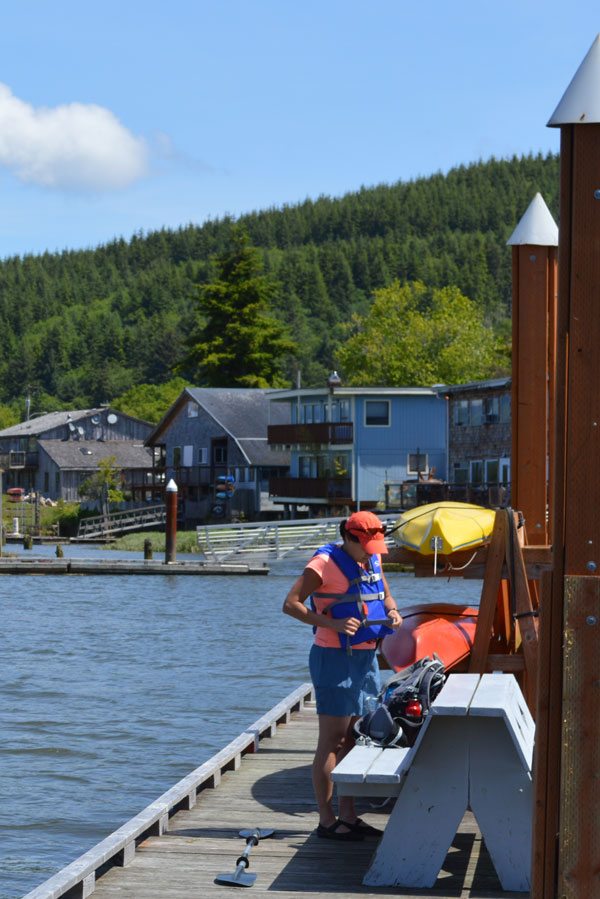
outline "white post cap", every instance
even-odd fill
[[[177,485],[173,479],[170,479],[166,486],[166,491],[169,492],[178,492],[178,488]]]
[[[595,39],[590,49],[577,70],[558,105],[547,123],[548,127],[558,127],[569,124],[581,124],[600,123],[600,34]]]
[[[537,192],[526,211],[508,240],[506,245],[523,245],[558,246],[558,228],[541,194]]]

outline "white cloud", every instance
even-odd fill
[[[0,165],[12,170],[21,181],[58,189],[110,190],[123,188],[147,174],[148,152],[145,142],[128,131],[108,109],[92,104],[71,103],[51,108],[36,108],[14,96],[7,86],[0,82]]]

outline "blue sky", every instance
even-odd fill
[[[3,6],[0,39],[0,257],[95,246],[117,237],[278,205],[323,195],[338,196],[366,185],[410,179],[488,157],[558,150],[559,131],[546,128],[547,121],[600,28],[598,1],[527,0],[432,2],[332,0],[142,0],[29,0]]]

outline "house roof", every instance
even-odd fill
[[[0,437],[19,436],[34,436],[68,423],[69,421],[74,422],[91,416],[95,414],[99,415],[107,410],[104,408],[93,408],[95,409],[73,410],[65,410],[44,414],[4,429],[0,431]]]
[[[290,462],[290,451],[276,450],[270,447],[265,436],[264,438],[242,438],[238,439],[238,443],[246,456],[253,465],[268,466],[289,466]]]
[[[217,421],[235,438],[259,438],[266,437],[267,424],[282,424],[286,422],[286,414],[285,410],[275,412],[275,419],[269,420],[269,408],[268,395],[273,391],[265,389],[235,388],[188,388],[188,393]]]
[[[453,394],[471,391],[491,389],[498,389],[510,387],[512,378],[507,376],[502,378],[483,380],[448,386],[441,386],[439,392],[445,394]]]
[[[384,396],[400,396],[419,395],[431,396],[436,394],[438,385],[434,385],[430,387],[389,387],[385,386],[365,387],[335,387],[332,395],[337,397]],[[329,387],[310,388],[275,390],[269,391],[269,398],[272,402],[272,419],[271,423],[275,423],[274,416],[278,401],[288,402],[299,397],[326,396],[330,393]]]
[[[70,423],[75,423],[80,420],[112,413],[119,417],[122,417],[148,424],[141,419],[136,419],[119,411],[114,411],[109,407],[102,407],[79,410],[65,410],[44,414],[4,429],[0,431],[0,437],[25,436],[37,436],[61,426]]]
[[[152,465],[152,451],[139,442],[120,440],[114,441],[70,440],[66,441],[56,440],[40,440],[39,445],[58,467],[62,469],[79,470],[97,470],[99,462],[113,456],[115,460],[115,466],[122,470],[135,469],[150,469]]]
[[[187,387],[178,398],[147,439],[147,445],[153,445],[186,402],[193,399],[238,445],[250,465],[289,465],[289,453],[270,450],[267,444],[267,428],[269,424],[286,424],[289,419],[287,409],[276,406],[270,407],[268,399],[273,391],[268,389],[236,388],[199,388]]]

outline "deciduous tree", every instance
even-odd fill
[[[337,361],[347,384],[390,386],[427,386],[437,383],[458,383],[485,378],[507,370],[509,366],[506,348],[499,346],[492,330],[485,326],[481,310],[456,287],[429,288],[419,281],[406,284],[396,282],[375,292],[372,307],[365,317],[354,316],[351,326],[354,332],[338,350]]]

